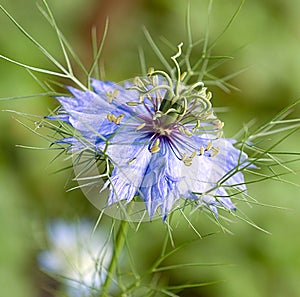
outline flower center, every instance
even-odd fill
[[[174,127],[174,125],[176,121],[174,118],[168,115],[158,112],[154,114],[152,119],[153,131],[154,133],[159,135],[162,136],[170,136]]]
[[[160,135],[163,136],[169,136],[171,134],[172,130],[170,128],[156,127],[155,132]]]

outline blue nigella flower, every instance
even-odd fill
[[[144,201],[150,218],[159,210],[164,220],[170,212],[175,202],[180,198],[189,199],[201,206],[208,206],[217,215],[217,208],[221,207],[230,210],[235,210],[235,205],[231,202],[227,188],[234,188],[239,191],[246,191],[241,167],[246,166],[247,155],[234,147],[234,140],[222,138],[222,130],[223,124],[215,115],[210,101],[211,95],[200,81],[190,86],[183,84],[180,80],[174,81],[165,72],[153,70],[147,77],[139,77],[131,81],[127,81],[122,85],[112,82],[92,79],[91,83],[93,91],[89,90],[81,91],[72,87],[67,88],[73,95],[56,98],[63,105],[58,115],[50,119],[59,119],[71,125],[80,135],[62,139],[61,142],[70,144],[70,151],[91,150],[108,158],[113,168],[110,177],[104,187],[109,189],[109,195],[107,205],[123,200],[129,202],[137,196]]]

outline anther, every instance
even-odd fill
[[[115,122],[116,121],[116,117],[112,114],[108,113],[107,115],[107,119],[111,122]]]
[[[192,129],[193,132],[201,126],[201,122],[202,121],[198,120],[197,119],[195,127]]]
[[[180,77],[180,81],[183,81],[187,74],[187,72],[183,72]]]
[[[139,77],[135,77],[133,81],[133,84],[138,87],[142,89],[145,89],[145,86],[143,82]]]
[[[184,161],[184,165],[187,166],[191,166],[192,164],[191,160],[187,159],[189,160]]]
[[[129,106],[137,106],[141,103],[138,102],[130,101],[125,103]]]
[[[206,97],[207,100],[210,100],[212,97],[212,93],[211,92],[207,92]]]
[[[214,157],[219,154],[220,150],[217,148],[213,147],[212,150],[211,157]]]
[[[207,151],[209,151],[212,147],[212,140],[210,140],[210,141],[205,149]]]
[[[117,118],[115,115],[108,113],[107,115],[107,119],[111,122],[115,123],[115,124],[119,125],[124,116],[124,114],[120,114]]]
[[[190,158],[193,159],[197,154],[197,152],[195,151],[191,154]]]
[[[185,152],[182,156],[181,160],[184,162],[187,160],[187,156]]]
[[[154,143],[151,149],[150,150],[151,153],[158,153],[156,152],[160,151],[160,146],[159,148],[160,140],[161,139],[157,138]]]
[[[185,127],[184,132],[185,134],[190,137],[191,136],[193,135],[192,132],[191,132],[187,129]]]
[[[143,123],[139,125],[136,129],[136,131],[141,130],[146,124],[147,123]]]
[[[133,158],[128,161],[128,165],[131,165],[135,163],[136,159],[135,157]]]
[[[223,134],[223,132],[221,129],[217,134],[217,138],[220,139],[218,138],[222,138]]]
[[[191,157],[187,157],[186,153],[183,154],[181,158],[182,162],[183,160],[184,165],[189,166],[193,165],[192,164],[193,159],[197,154],[197,152],[195,151],[189,156]]]
[[[116,99],[117,96],[119,92],[120,91],[116,89],[111,92],[110,91],[106,92],[107,99],[108,103],[112,103],[113,100]]]
[[[184,133],[184,130],[182,126],[179,126],[178,129],[179,132]]]
[[[122,119],[123,119],[125,115],[124,114],[120,114],[116,119],[115,123],[118,125],[119,125]]]
[[[152,67],[151,66],[148,70],[148,71],[147,75],[150,76],[154,73],[154,68]]]
[[[218,120],[214,120],[213,123],[216,127],[217,126],[218,129],[222,129],[224,126],[224,122],[221,121],[217,119]]]
[[[152,84],[154,87],[158,86],[158,76],[156,75],[154,76],[152,76]]]
[[[203,146],[201,146],[200,149],[200,155],[204,155],[205,150]]]
[[[211,119],[215,118],[214,113],[211,109],[210,111],[209,111],[203,115],[203,118],[206,119]]]

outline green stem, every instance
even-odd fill
[[[129,222],[125,220],[121,221],[120,226],[117,233],[116,238],[114,245],[114,250],[110,264],[108,268],[107,275],[104,283],[102,289],[101,294],[98,296],[101,297],[109,296],[108,292],[111,286],[118,262],[119,257],[124,245],[129,224]]]

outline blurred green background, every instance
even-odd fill
[[[16,121],[17,116],[7,112],[1,112],[0,125],[0,296],[30,297],[47,296],[44,289],[44,277],[37,267],[35,256],[40,248],[46,223],[49,218],[75,219],[85,215],[96,221],[98,212],[79,191],[65,193],[67,173],[53,173],[64,165],[62,161],[50,162],[55,156],[55,152],[17,148],[16,144],[41,147],[47,147],[48,143],[28,130]],[[273,235],[268,235],[242,222],[236,222],[228,226],[234,235],[220,233],[199,241],[177,259],[180,262],[193,261],[192,254],[200,261],[223,263],[232,265],[175,271],[169,277],[171,282],[176,284],[190,280],[202,281],[213,280],[224,280],[219,284],[184,292],[181,296],[263,297],[300,296],[300,238],[299,234],[300,218],[299,188],[286,184],[269,181],[263,184],[250,185],[249,192],[261,202],[289,208],[285,210],[258,206],[242,208],[249,217],[260,226],[268,230]],[[213,88],[215,106],[229,106],[230,111],[222,116],[226,124],[225,134],[229,136],[237,132],[243,124],[254,118],[260,123],[300,97],[300,22],[299,18],[300,0],[247,0],[233,25],[219,41],[214,52],[220,55],[230,55],[236,58],[214,72],[220,76],[229,74],[249,66],[248,69],[230,81],[241,90],[229,93]],[[175,45],[185,39],[185,17],[187,1],[179,0],[48,0],[58,24],[86,66],[91,63],[91,27],[95,25],[100,33],[108,15],[110,20],[109,33],[101,61],[105,66],[107,79],[119,81],[141,73],[137,49],[141,44],[148,54],[147,65],[156,67],[160,66],[149,48],[141,29],[145,25],[157,41],[163,35]],[[52,30],[36,7],[37,0],[1,0],[1,4],[42,44],[57,57],[61,58],[58,43]],[[49,63],[16,28],[2,12],[0,18],[0,53],[30,65],[49,68]],[[40,93],[40,87],[25,70],[0,59],[0,97],[8,97]],[[159,248],[164,228],[159,220],[142,226],[138,235],[131,234],[137,252],[136,256],[141,258],[141,263],[147,263]],[[32,98],[28,99],[0,101],[0,110],[13,110],[31,114],[45,115],[56,106],[55,100],[50,98]],[[210,34],[211,40],[220,33],[240,3],[236,0],[214,1],[210,24]],[[208,0],[191,0],[191,16],[194,39],[202,38],[206,27]],[[196,228],[203,234],[220,230],[200,213]],[[175,239],[181,240],[195,236],[187,226],[174,231]],[[283,145],[284,150],[299,151],[299,134]],[[291,175],[289,180],[297,182],[300,176]],[[154,236],[158,238],[157,243],[148,240]],[[300,116],[299,108],[294,114]]]

